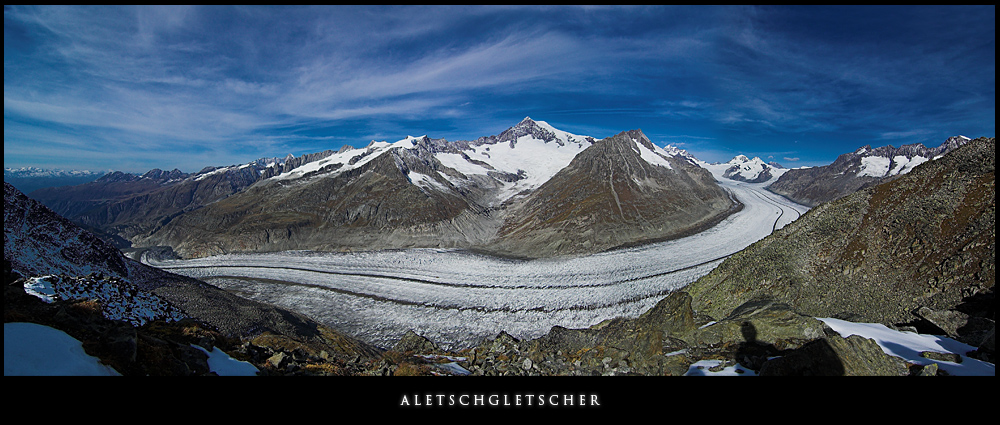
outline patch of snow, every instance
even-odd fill
[[[372,160],[396,147],[405,148],[411,148],[417,138],[410,136],[406,138],[393,143],[372,141],[366,149],[355,149],[337,153],[317,161],[310,162],[271,178],[270,180],[288,180],[297,179],[330,165],[342,164],[340,168],[332,172],[332,176],[338,175],[346,171],[361,167]],[[352,159],[360,157],[354,164],[350,163]]]
[[[466,376],[471,374],[471,372],[453,361],[448,363],[438,364],[437,366],[452,374],[457,375]]]
[[[526,173],[526,178],[505,186],[498,198],[498,203],[508,199],[522,191],[533,189],[542,185],[571,162],[575,156],[590,145],[584,142],[569,142],[562,145],[553,142],[548,144],[544,140],[536,139],[529,135],[518,137],[513,148],[509,144],[483,145],[472,148],[474,153],[486,155],[476,157],[499,171],[514,174],[522,170]]]
[[[431,189],[442,192],[448,192],[449,188],[431,177],[411,170],[407,176],[411,183],[422,188]]]
[[[101,363],[98,359],[87,354],[83,349],[81,342],[62,331],[50,327],[32,323],[13,322],[4,324],[4,376],[121,376],[115,369]]]
[[[745,179],[749,180],[753,180],[759,177],[762,172],[764,171],[766,166],[763,161],[759,157],[755,157],[751,160],[746,158],[748,157],[741,155],[728,163],[739,167],[737,172],[735,173]],[[743,161],[737,161],[737,159],[743,159]]]
[[[36,297],[47,303],[53,303],[56,299],[56,292],[49,280],[53,276],[43,276],[39,277],[33,277],[26,280],[23,286],[26,293]]]
[[[217,169],[200,175],[195,177],[194,181],[200,181],[204,179],[213,175],[220,174],[227,172],[232,167],[222,167]]]
[[[649,149],[649,148],[633,139],[633,142],[642,159],[651,164],[665,167],[668,169],[672,169],[670,163],[662,156],[671,156],[664,150],[654,145],[655,151]]]
[[[744,155],[738,155],[732,160],[726,163],[713,164],[703,161],[695,159],[695,164],[710,171],[718,182],[723,183],[733,181],[725,176],[727,170],[735,165],[743,166],[751,160]],[[751,183],[741,182],[736,184],[744,185],[751,184],[761,188],[767,187],[790,169],[785,168],[779,169],[780,168],[769,167],[771,178],[761,183]],[[755,168],[751,166],[745,173],[742,167],[739,174],[751,181],[759,176],[759,172],[755,174],[751,172]],[[754,158],[759,161],[761,171],[762,171],[764,162],[757,157]]]
[[[890,167],[890,162],[889,158],[878,156],[869,156],[861,158],[861,168],[857,175],[860,177],[862,176],[881,177],[885,176],[888,172]]]
[[[467,160],[459,154],[453,153],[438,153],[434,156],[445,166],[454,169],[465,175],[486,175],[489,170],[480,165],[471,162]]]
[[[702,360],[692,364],[683,376],[758,376],[755,372],[738,364],[732,366],[728,366],[718,371],[711,371],[710,368],[717,367],[723,363],[719,360]]]
[[[889,173],[889,175],[905,174],[911,171],[915,167],[925,162],[929,161],[929,159],[921,156],[915,156],[912,158],[908,158],[905,156],[900,155],[894,157],[893,161],[896,165]]]
[[[213,347],[211,352],[200,346],[191,343],[191,346],[200,350],[209,356],[208,361],[210,370],[220,376],[257,376],[259,370],[250,363],[234,359],[217,347]]]
[[[939,336],[897,331],[880,324],[850,322],[838,319],[828,318],[818,318],[845,338],[851,335],[857,335],[874,340],[882,349],[886,353],[916,364],[927,365],[931,363],[937,363],[940,369],[954,376],[995,376],[995,365],[972,358],[967,357],[966,353],[976,350],[976,347],[956,341],[950,338]],[[933,360],[921,357],[920,353],[926,351],[952,353],[961,356],[961,363]]]
[[[544,121],[534,121],[538,126],[555,134],[557,138],[565,142],[577,144],[589,144],[587,137],[573,134],[553,127],[548,123]]]
[[[73,278],[52,275],[28,279],[24,285],[26,292],[48,302],[56,300],[94,300],[101,304],[103,316],[111,320],[121,320],[136,326],[140,326],[152,320],[161,319],[172,321],[183,319],[186,315],[168,302],[153,293],[139,290],[133,285],[119,280],[84,277]]]

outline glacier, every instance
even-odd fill
[[[534,338],[544,335],[554,326],[573,328],[588,327],[615,317],[638,317],[667,295],[706,275],[724,259],[803,215],[809,209],[763,189],[771,182],[747,183],[722,178],[722,169],[710,169],[720,184],[745,206],[713,227],[689,237],[588,255],[526,260],[500,258],[463,250],[437,249],[412,249],[341,253],[298,251],[271,253],[233,254],[193,259],[156,260],[144,255],[143,262],[169,271],[203,280],[249,298],[292,309],[375,345],[388,348],[410,329],[447,349],[459,349],[473,346],[504,331],[520,339]]]

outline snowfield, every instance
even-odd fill
[[[86,354],[80,341],[62,331],[46,326],[33,323],[12,322],[4,324],[4,376],[121,376],[112,368],[103,364],[96,358]]]
[[[190,260],[144,261],[156,267],[203,280],[246,297],[295,310],[383,348],[391,347],[410,328],[449,350],[473,346],[504,331],[520,339],[541,337],[555,325],[571,328],[588,327],[614,317],[638,317],[670,292],[682,288],[710,271],[726,258],[804,214],[809,209],[762,189],[771,182],[754,184],[737,182],[716,176],[720,183],[745,205],[742,211],[735,213],[714,227],[687,238],[585,256],[530,260],[501,259],[460,250],[418,249],[349,253],[294,252],[226,255]]]
[[[12,322],[4,324],[4,376],[121,376],[115,369],[102,363],[95,357],[88,355],[84,350],[81,342],[60,330],[34,323]],[[256,376],[258,369],[252,364],[234,359],[216,347],[211,352],[197,345],[191,345],[208,355],[209,370],[220,376]]]

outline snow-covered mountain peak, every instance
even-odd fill
[[[544,121],[535,121],[527,117],[516,125],[495,136],[482,137],[474,141],[456,143],[462,147],[461,152],[445,152],[434,155],[444,165],[467,175],[487,175],[499,180],[503,187],[497,199],[501,202],[508,199],[518,193],[538,187],[566,166],[581,152],[596,141],[591,137],[576,135],[556,128]]]
[[[734,164],[732,165],[738,164],[742,165],[743,164],[752,161],[746,156],[741,154],[736,156],[731,160],[727,163],[730,164]]]
[[[725,163],[710,164],[699,160],[694,160],[698,165],[711,171],[717,179],[727,179],[752,183],[766,183],[775,179],[788,170],[784,168],[777,167],[767,163],[759,157],[750,158],[741,154],[736,156],[731,160]]]
[[[104,171],[76,170],[50,169],[46,169],[27,166],[29,167],[11,168],[4,168],[4,173],[5,177],[13,176],[14,177],[59,177],[96,176],[100,176],[108,173]]]
[[[568,144],[585,145],[589,146],[595,141],[592,137],[576,135],[556,128],[544,121],[535,121],[527,117],[519,123],[495,136],[482,137],[473,142],[472,145],[495,144],[509,144],[512,149],[523,139],[531,139],[547,143],[553,143],[559,146],[564,146]]]

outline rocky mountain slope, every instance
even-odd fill
[[[170,246],[186,257],[253,251],[259,252],[304,249],[333,251],[423,247],[476,249],[508,255],[535,257],[598,251],[625,244],[677,236],[709,224],[734,210],[735,204],[703,170],[665,150],[656,147],[637,131],[603,141],[559,131],[546,123],[526,119],[498,135],[470,141],[449,142],[427,137],[409,137],[394,143],[373,142],[365,148],[345,150],[259,182],[239,193],[176,217],[146,237],[132,237],[137,244]],[[573,203],[577,209],[556,211]],[[608,226],[592,226],[600,221]]]
[[[911,171],[919,164],[937,158],[971,140],[962,136],[956,136],[948,139],[937,148],[928,148],[921,144],[906,145],[897,148],[890,145],[873,149],[868,145],[855,151],[841,155],[831,164],[826,166],[789,170],[767,188],[773,192],[785,196],[794,201],[809,206],[815,206],[821,203],[836,199],[863,188],[873,186]]]
[[[178,170],[166,171],[155,169],[141,175],[118,172],[112,172],[92,182],[76,186],[43,188],[32,193],[31,197],[40,201],[58,213],[102,235],[106,234],[121,247],[128,247],[127,240],[153,232],[180,214],[196,209],[238,192],[257,182],[332,154],[332,150],[299,157],[263,158],[246,164],[223,167],[208,167],[194,174],[184,173]]]
[[[995,139],[977,139],[937,160],[924,163],[907,174],[817,207],[796,221],[724,262],[721,266],[685,290],[693,296],[693,308],[716,318],[727,314],[734,308],[753,299],[770,299],[785,303],[804,314],[897,325],[926,325],[936,311],[960,318],[961,326],[939,325],[949,335],[979,338],[984,324],[969,317],[991,316],[995,266]]]
[[[4,210],[5,322],[35,322],[59,328],[86,340],[120,367],[119,372],[149,373],[152,366],[134,364],[144,342],[137,340],[136,331],[175,335],[186,334],[179,328],[192,327],[205,330],[194,333],[228,344],[242,344],[244,350],[255,350],[257,354],[299,350],[315,357],[324,351],[328,361],[339,362],[346,374],[351,361],[357,370],[361,363],[381,358],[378,350],[293,312],[238,297],[203,282],[155,269],[126,258],[111,245],[56,214],[48,208],[5,183]],[[172,359],[185,363],[176,356],[184,357],[194,352],[173,344]],[[158,349],[147,347],[146,355],[153,355]],[[176,374],[179,370],[165,371],[156,369],[165,374]],[[269,357],[259,359],[262,366]]]
[[[366,150],[354,150],[317,162],[315,171],[293,170],[301,175],[296,178],[282,175],[203,208],[178,217],[161,230],[142,241],[149,245],[168,245],[184,256],[199,256],[242,251],[275,251],[295,249],[329,250],[378,247],[393,248],[438,244],[445,246],[464,242],[465,236],[456,226],[466,222],[477,224],[471,217],[483,209],[460,196],[457,188],[433,168],[441,165],[422,159],[411,150],[386,146],[371,145]],[[345,161],[327,164],[342,157]]]

